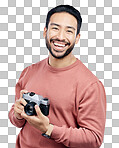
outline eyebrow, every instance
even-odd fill
[[[49,24],[52,25],[60,26],[61,25],[54,23]]]
[[[74,30],[75,32],[76,29],[74,27],[70,26],[66,26],[66,27]],[[50,25],[55,25],[59,27],[60,27],[60,25],[55,23],[51,23]]]

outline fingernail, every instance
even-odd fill
[[[35,105],[35,108],[38,108],[38,105]]]

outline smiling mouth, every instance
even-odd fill
[[[66,45],[67,44],[62,44],[54,42],[52,43],[57,47],[65,47]]]
[[[51,39],[50,42],[52,42],[54,47],[53,48],[55,52],[61,52],[65,51],[65,47],[69,45],[70,45],[70,43],[63,41],[58,40],[60,39]]]
[[[68,45],[66,44],[62,43],[64,44],[58,42],[57,44],[57,42],[53,42],[53,44],[54,48],[53,46],[54,51],[60,53],[65,51],[65,47]]]

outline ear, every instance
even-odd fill
[[[76,44],[77,44],[80,38],[80,32],[76,37],[75,45]]]
[[[47,29],[48,28],[44,27],[43,37],[45,38],[46,37]]]

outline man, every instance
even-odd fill
[[[61,5],[49,10],[46,21],[46,25],[44,29],[44,37],[46,41],[46,45],[49,51],[49,56],[48,58],[30,66],[24,69],[22,73],[16,86],[16,101],[9,113],[9,117],[13,125],[23,128],[17,138],[16,144],[16,148],[63,148],[67,147],[74,148],[99,148],[103,140],[105,124],[106,114],[106,98],[104,88],[102,84],[97,77],[92,74],[84,65],[84,64],[71,53],[73,49],[75,44],[78,43],[80,36],[80,29],[82,21],[79,11],[73,7],[68,5]],[[43,115],[38,105],[34,106],[37,114],[36,116],[28,116],[24,111],[24,107],[27,103],[23,98],[23,94],[28,92],[33,92],[43,96],[49,98],[50,102],[50,108],[48,117]]]

